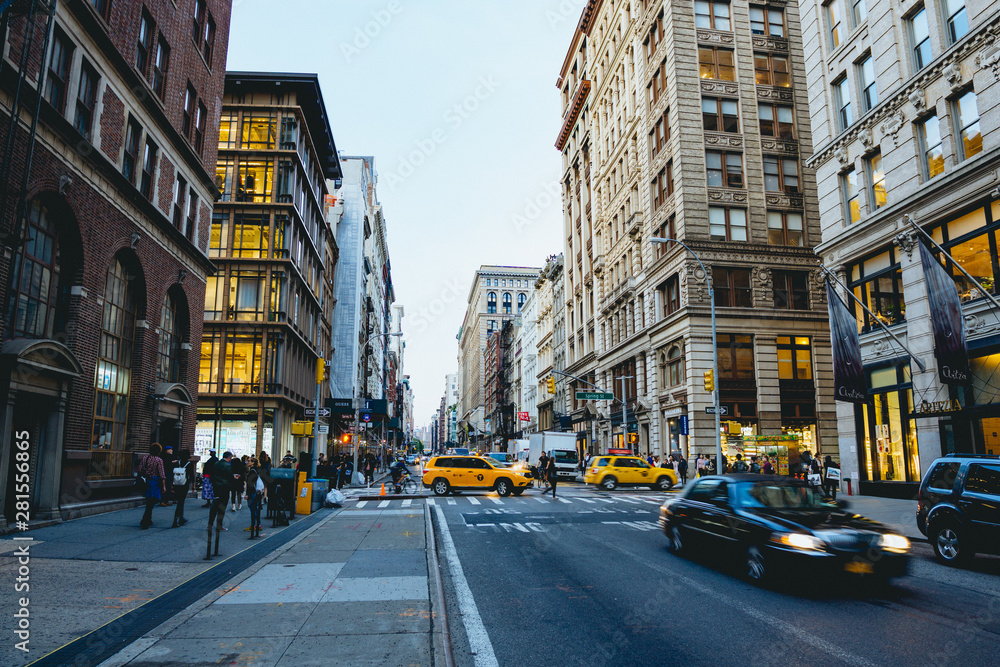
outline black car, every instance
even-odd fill
[[[832,503],[824,499],[821,491],[801,480],[784,476],[745,474],[699,477],[678,498],[669,500],[661,507],[659,524],[669,539],[669,548],[675,553],[699,550],[721,554],[744,564],[746,578],[759,583],[779,573],[787,579],[793,569],[804,568],[810,574],[823,573],[827,575],[846,573],[873,575],[883,579],[904,575],[908,567],[909,540],[882,524],[846,511],[844,503]]]
[[[1000,456],[949,455],[935,460],[922,480],[918,494],[917,521],[918,529],[929,538],[938,560],[947,564],[958,565],[971,559],[977,552],[1000,554]]]

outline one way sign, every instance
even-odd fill
[[[319,416],[324,417],[329,417],[331,413],[330,409],[324,407],[319,409]],[[316,416],[316,408],[306,408],[304,412],[306,416]]]
[[[719,415],[724,416],[728,415],[728,410],[727,406],[719,406]],[[705,414],[715,415],[715,410],[714,406],[710,406],[705,408]]]

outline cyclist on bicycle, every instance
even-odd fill
[[[407,467],[403,458],[399,457],[390,465],[390,471],[392,478],[392,482],[395,487],[399,488],[399,482],[404,472],[411,475],[411,471]]]

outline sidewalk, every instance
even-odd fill
[[[424,513],[418,509],[406,510],[343,510],[326,515],[306,531],[154,629],[103,663],[102,667],[209,664],[295,665],[433,665],[437,653],[432,629]]]

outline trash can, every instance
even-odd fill
[[[295,504],[295,510],[296,514],[309,515],[312,511],[312,484],[305,482],[307,483],[300,484]]]
[[[323,507],[326,495],[328,492],[328,480],[324,479],[310,479],[306,481],[312,485],[312,511],[314,512]]]

